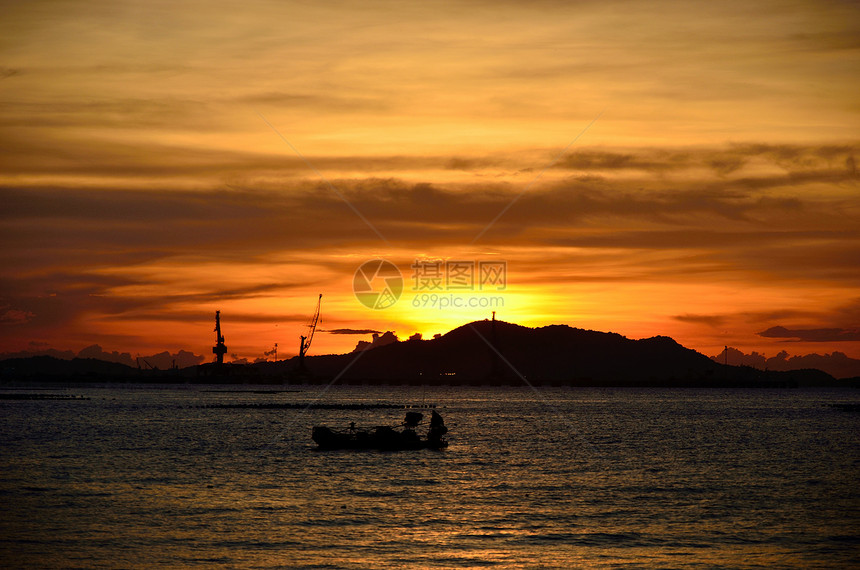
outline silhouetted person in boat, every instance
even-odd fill
[[[448,429],[444,424],[443,417],[434,410],[433,410],[431,414],[430,427],[428,433],[428,441],[434,442],[438,442],[445,433],[447,433]]]

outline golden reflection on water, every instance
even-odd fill
[[[550,390],[541,397],[523,390],[486,391],[477,388],[435,392],[451,431],[451,447],[442,452],[317,452],[309,440],[310,425],[348,421],[343,411],[249,410],[200,409],[182,405],[209,397],[198,392],[134,395],[115,389],[115,399],[45,403],[6,409],[2,425],[2,556],[11,566],[152,567],[222,566],[372,568],[551,568],[637,566],[656,567],[844,566],[856,552],[856,447],[852,440],[857,418],[825,407],[821,400],[843,398],[839,394],[634,391]],[[333,388],[330,399],[414,399],[419,394],[397,389]],[[399,412],[360,411],[355,421],[387,423]],[[270,397],[298,399],[306,394],[284,394]]]

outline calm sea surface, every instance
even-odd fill
[[[78,394],[91,399],[70,401],[0,400],[0,564],[11,567],[189,567],[330,568],[821,567],[860,567],[860,416],[830,404],[860,402],[858,391],[689,390],[334,387],[323,394],[318,386],[265,394],[248,387],[90,387],[50,390],[0,390],[4,393]],[[378,425],[399,423],[403,410],[212,408],[212,404],[314,402],[329,404],[369,403],[436,404],[450,428],[450,446],[446,451],[366,452],[318,452],[310,438],[312,425]]]

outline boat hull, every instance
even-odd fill
[[[412,430],[407,429],[399,431],[386,427],[378,427],[372,430],[351,430],[339,432],[325,426],[317,426],[313,428],[312,438],[321,450],[335,450],[339,449],[396,451],[403,450],[432,449],[442,449],[448,446],[448,442],[441,438],[433,439],[421,438]]]

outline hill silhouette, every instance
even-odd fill
[[[829,383],[835,381],[831,376],[816,370],[768,372],[746,367],[725,366],[664,336],[635,340],[617,334],[586,330],[560,325],[531,328],[506,322],[485,320],[469,323],[431,340],[412,339],[376,347],[357,353],[311,357],[307,359],[308,369],[319,378],[339,378],[345,382],[417,384],[462,384],[610,386],[785,386]]]
[[[78,380],[85,381],[91,379],[114,378],[123,378],[130,377],[138,371],[124,364],[92,358],[83,358],[63,359],[52,356],[41,355],[32,357],[7,359],[0,362],[0,377],[4,380]]]
[[[492,385],[625,386],[745,387],[844,386],[853,382],[839,381],[819,370],[766,371],[746,366],[726,366],[665,336],[633,340],[618,334],[586,330],[559,324],[533,328],[505,322],[484,320],[472,322],[429,340],[414,338],[369,346],[365,341],[352,353],[305,357],[306,372],[298,373],[296,357],[286,361],[216,365],[211,363],[171,370],[139,370],[120,364],[91,359],[62,360],[50,357],[12,359],[0,362],[0,377],[4,381],[70,381],[241,383],[323,383],[437,385]]]

